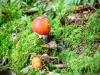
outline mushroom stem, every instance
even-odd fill
[[[45,40],[47,40],[48,36],[49,35],[39,35],[38,33],[39,37],[40,38],[41,38]]]

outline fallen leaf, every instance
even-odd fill
[[[39,8],[35,7],[28,10],[25,10],[24,13],[27,14],[27,15],[36,13],[38,10],[38,9]]]
[[[47,44],[43,45],[42,44],[42,48],[48,49],[57,50],[57,45],[55,41],[52,41]]]
[[[47,5],[47,6],[45,10],[46,11],[50,10],[52,5],[52,2],[49,2]]]
[[[32,65],[30,65],[26,67],[21,70],[22,73],[27,74],[30,69],[33,69]]]
[[[59,68],[63,68],[68,67],[68,64],[54,64],[54,67]]]
[[[78,14],[75,15],[77,16],[67,16],[67,20],[69,24],[74,23],[80,24],[84,22],[84,18],[80,18],[80,15]]]
[[[47,54],[43,54],[42,56],[44,60],[45,63],[49,63],[51,60],[51,59],[55,60],[53,59],[57,59],[58,64],[60,59],[59,57],[54,57]]]
[[[51,72],[50,71],[48,75],[62,75],[59,73]]]

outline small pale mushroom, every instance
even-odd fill
[[[9,40],[10,42],[14,42],[14,41],[18,40],[16,33],[12,33],[12,35],[11,35]]]

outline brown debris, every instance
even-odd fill
[[[85,5],[87,6],[84,6],[72,11],[74,13],[83,13],[85,11],[91,11],[89,12],[94,11],[96,11],[94,8],[89,5]]]
[[[80,18],[80,15],[78,14],[75,15],[77,16],[68,16],[67,18],[68,24],[74,23],[81,24],[84,22],[84,18]]]
[[[59,57],[55,57],[51,56],[46,53],[47,54],[43,54],[42,57],[44,58],[44,62],[47,63],[49,63],[51,59],[54,59],[52,60],[57,59],[59,64],[60,58]]]
[[[54,64],[54,67],[59,68],[67,68],[68,66],[68,64]]]
[[[47,44],[43,45],[42,44],[42,48],[48,49],[57,50],[57,45],[55,41],[52,41]]]
[[[27,9],[24,10],[24,13],[27,14],[27,15],[36,13],[38,10],[38,8],[36,6],[35,8]]]
[[[96,11],[96,9],[95,8],[90,6],[91,5],[87,5],[82,7],[81,7],[77,9],[69,11],[60,19],[60,23],[63,25],[67,24],[65,23],[69,24],[73,23],[82,24],[86,22],[84,21],[87,21],[90,16],[91,18],[92,13]],[[70,16],[70,13],[73,13],[73,16]]]
[[[11,21],[11,17],[10,14],[6,13],[7,12],[2,12],[3,17],[8,20]]]
[[[52,4],[51,0],[50,3],[49,1],[45,10],[46,11],[50,10],[52,5]]]

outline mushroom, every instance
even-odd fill
[[[42,17],[37,17],[33,20],[32,25],[32,30],[36,32],[39,36],[39,38],[47,39],[49,33],[51,28],[50,25],[50,23],[46,18]]]
[[[32,60],[32,64],[33,68],[41,68],[42,67],[42,63],[41,59],[37,56],[35,56]]]

